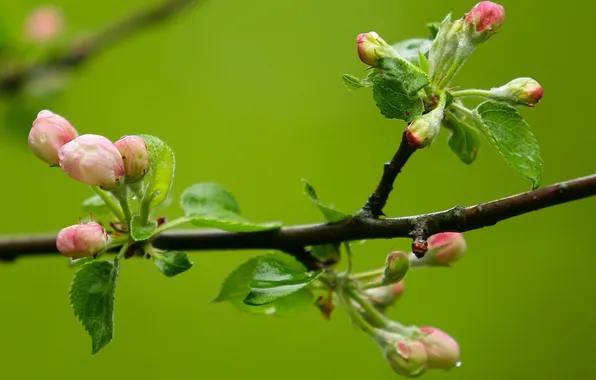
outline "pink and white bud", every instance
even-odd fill
[[[63,29],[63,15],[60,10],[52,6],[44,6],[36,9],[31,12],[25,21],[24,30],[25,38],[34,43],[47,43],[55,41],[61,34]]]
[[[136,181],[141,178],[142,178],[149,168],[149,154],[145,140],[139,136],[123,136],[121,139],[114,143],[114,144],[120,153],[124,164],[127,181],[132,182]]]
[[[397,54],[394,48],[388,44],[375,32],[369,32],[369,33],[358,34],[357,40],[358,54],[362,62],[373,67],[380,67],[380,59],[386,57],[396,57]]]
[[[419,340],[426,350],[429,369],[440,369],[449,370],[459,365],[460,361],[460,351],[458,343],[449,335],[438,329],[431,327],[425,327],[420,329],[420,333],[427,334]]]
[[[491,89],[490,92],[492,98],[506,102],[512,105],[525,105],[532,107],[538,103],[543,98],[543,89],[537,81],[531,78],[518,78],[500,87]]]
[[[467,244],[462,234],[453,232],[444,232],[431,236],[429,240],[429,252],[428,256],[432,256],[436,262],[442,265],[448,265],[461,259],[467,250]]]
[[[383,276],[381,280],[381,285],[389,285],[394,284],[402,280],[406,275],[409,269],[410,265],[408,254],[400,251],[395,251],[397,252],[392,252],[387,256]]]
[[[71,178],[89,185],[101,187],[108,190],[114,189],[121,181],[125,174],[124,163],[120,153],[113,143],[105,137],[91,134],[87,134],[78,137],[65,145],[59,150],[60,165],[64,172],[68,174]]]
[[[41,110],[38,114],[32,125],[28,138],[28,143],[30,148],[35,155],[43,161],[51,165],[58,165],[59,161],[58,152],[63,145],[76,138],[78,134],[75,128],[63,117],[47,110]]]
[[[392,285],[373,288],[365,290],[365,292],[374,307],[381,311],[385,311],[386,308],[394,304],[400,298],[404,291],[405,287],[405,282],[402,280]]]
[[[417,377],[425,373],[428,367],[428,359],[426,350],[423,344],[419,341],[405,340],[398,340],[388,345],[384,348],[384,356],[394,371],[398,374],[407,377]]]
[[[444,102],[442,107],[438,107],[428,113],[417,118],[409,124],[406,130],[406,139],[408,140],[409,146],[420,149],[430,146],[436,139],[440,131],[441,123],[444,116]]]
[[[488,31],[492,33],[496,32],[500,28],[504,21],[505,15],[505,10],[501,5],[488,1],[484,1],[477,4],[466,14],[465,21],[468,24],[474,26],[475,31],[478,32]]]
[[[95,222],[91,222],[86,224],[80,224],[67,227],[61,230],[57,236],[56,245],[60,253],[72,258],[77,259],[94,255],[104,250],[107,246],[108,240],[108,236],[104,228],[99,224]]]

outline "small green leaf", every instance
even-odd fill
[[[366,87],[359,78],[349,74],[343,74],[342,77],[343,82],[347,89],[351,91],[358,90],[358,89]]]
[[[395,79],[380,76],[373,79],[373,98],[377,107],[383,116],[390,119],[400,119],[409,122],[415,119],[423,113],[424,109],[423,101],[419,98],[412,98],[407,95],[402,86],[402,83]]]
[[[174,153],[168,145],[158,138],[150,135],[139,135],[145,140],[149,154],[149,171],[145,176],[144,197],[152,198],[150,205],[155,207],[163,203],[167,198],[174,179],[175,163]]]
[[[383,77],[397,81],[405,94],[409,97],[417,98],[417,92],[430,84],[430,81],[426,73],[418,67],[403,59],[395,57],[386,57],[380,59],[380,64]]]
[[[308,197],[319,209],[323,214],[326,221],[331,223],[338,222],[342,221],[350,217],[350,215],[345,214],[336,210],[333,206],[325,204],[319,200],[315,190],[312,186],[306,179],[301,179],[304,184],[304,189],[305,193]]]
[[[82,208],[85,213],[89,213],[95,216],[102,216],[109,215],[111,212],[110,208],[106,204],[99,195],[94,195],[84,200],[82,204]]]
[[[429,30],[431,34],[431,39],[437,38],[436,37],[441,27],[442,22],[430,22],[432,23],[427,23],[426,25]]]
[[[189,259],[186,252],[173,251],[175,252],[167,252],[159,255],[155,258],[154,263],[163,274],[168,277],[172,277],[176,275],[186,271],[191,268],[193,263]]]
[[[480,137],[478,131],[463,120],[448,112],[447,117],[443,122],[443,125],[452,131],[449,137],[448,142],[449,146],[454,153],[458,156],[460,160],[466,164],[470,164],[475,161],[480,145]]]
[[[71,306],[76,316],[81,322],[92,339],[92,354],[96,353],[104,347],[113,339],[113,324],[114,298],[117,280],[119,273],[119,261],[115,258],[114,263],[106,261],[92,261],[85,264],[75,273],[69,292]]]
[[[151,238],[157,227],[157,221],[150,221],[146,224],[142,224],[141,218],[139,214],[135,214],[131,221],[131,237],[136,241],[142,241]]]
[[[248,232],[274,230],[281,228],[281,223],[277,222],[261,223],[254,223],[247,220],[239,215],[240,210],[237,202],[230,192],[218,184],[212,183],[198,183],[186,189],[181,196],[181,205],[189,219],[190,222],[197,226],[216,228],[229,231],[240,232]]]
[[[419,67],[426,73],[428,73],[430,69],[427,57],[423,54],[420,52],[418,52],[419,56]]]
[[[398,43],[393,45],[393,47],[401,57],[408,61],[414,65],[421,68],[424,72],[428,72],[422,68],[422,60],[419,57],[423,56],[425,61],[429,51],[432,43],[432,40],[424,38],[413,38]]]
[[[537,141],[531,131],[530,127],[514,108],[504,104],[492,101],[486,101],[478,106],[475,111],[476,119],[476,124],[480,130],[491,144],[496,148],[510,166],[519,173],[532,181],[532,189],[538,188],[540,182],[542,169],[542,160],[540,154],[540,149]]]
[[[313,304],[313,296],[309,289],[304,288],[288,296],[263,306],[254,306],[248,305],[243,302],[245,297],[250,291],[249,285],[252,280],[254,272],[258,264],[264,256],[260,256],[251,259],[242,264],[229,275],[225,280],[218,296],[213,302],[229,302],[240,311],[247,312],[253,314],[262,314],[282,316],[296,315],[306,307]]]
[[[252,280],[249,285],[251,290],[244,300],[244,303],[251,305],[265,305],[296,292],[305,287],[323,274],[323,270],[311,272],[307,272],[305,267],[290,256],[281,253],[264,256],[258,263],[254,271]]]
[[[340,255],[339,250],[339,246],[334,244],[328,244],[324,245],[319,245],[311,247],[311,255],[317,259],[321,261],[334,260],[338,259]]]

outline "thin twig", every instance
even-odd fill
[[[406,132],[404,132],[400,145],[392,159],[388,162],[384,164],[384,169],[383,174],[374,192],[370,197],[359,213],[360,216],[378,218],[383,215],[383,209],[385,206],[389,197],[390,193],[393,189],[393,185],[398,175],[411,156],[417,149],[409,146],[406,136]]]
[[[9,92],[18,91],[24,84],[37,77],[57,69],[74,69],[106,49],[149,27],[160,23],[179,13],[186,8],[196,3],[200,0],[164,0],[163,2],[141,10],[127,16],[112,25],[98,31],[93,35],[83,40],[74,41],[58,55],[49,57],[45,60],[11,71],[0,77],[0,91]]]
[[[489,202],[468,207],[457,207],[439,212],[414,216],[380,219],[355,217],[340,223],[290,226],[274,231],[238,233],[215,230],[195,229],[166,232],[156,237],[153,243],[158,248],[168,250],[187,250],[191,251],[208,250],[269,249],[285,251],[298,256],[305,253],[295,248],[354,240],[394,238],[426,238],[436,233],[450,231],[464,232],[494,225],[500,221],[552,206],[596,195],[596,174],[560,183],[536,190]],[[19,256],[57,253],[55,245],[56,234],[0,238],[0,259],[10,260]]]

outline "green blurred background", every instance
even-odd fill
[[[101,133],[114,140],[124,134],[145,133],[157,135],[173,146],[177,156],[176,195],[193,182],[215,180],[236,194],[246,216],[256,221],[279,220],[289,224],[320,221],[318,213],[302,194],[300,178],[309,178],[323,199],[350,213],[361,206],[377,182],[383,164],[396,150],[404,123],[384,119],[375,108],[369,91],[347,92],[339,78],[342,73],[360,74],[365,68],[356,55],[356,34],[373,30],[389,41],[428,35],[424,23],[439,20],[452,10],[457,17],[475,5],[473,1],[271,1],[210,0],[167,25],[136,36],[90,62],[75,76],[66,91],[46,104],[33,105],[22,126],[11,121],[17,103],[4,98],[0,106],[0,158],[3,176],[1,234],[55,231],[76,221],[81,214],[79,202],[89,195],[88,189],[38,161],[27,150],[26,135],[37,110],[48,107],[68,118],[83,133]],[[303,315],[285,319],[239,313],[230,304],[210,304],[227,273],[249,257],[263,252],[203,252],[193,254],[195,266],[187,274],[167,280],[148,261],[126,260],[117,292],[114,342],[96,356],[90,356],[91,341],[70,310],[67,293],[73,271],[63,257],[25,258],[0,266],[0,378],[123,379],[204,378],[241,379],[391,379],[396,377],[370,339],[352,327],[344,313],[338,310],[328,323],[313,309]],[[463,366],[450,372],[428,372],[426,379],[590,379],[595,371],[596,333],[590,327],[595,318],[594,295],[595,248],[584,239],[594,232],[595,198],[555,207],[466,234],[469,255],[452,269],[420,270],[408,276],[405,295],[390,315],[405,323],[441,327],[461,344]],[[596,136],[590,117],[596,79],[589,73],[594,31],[586,16],[596,12],[596,2],[503,0],[508,15],[502,33],[477,50],[455,82],[463,87],[492,87],[518,76],[532,76],[545,87],[546,97],[536,108],[522,110],[541,144],[544,167],[543,185],[596,172],[593,150]],[[529,189],[529,182],[516,175],[486,143],[475,164],[466,167],[448,150],[444,131],[435,146],[416,154],[404,172],[386,210],[389,215],[405,215],[482,202]],[[92,30],[148,3],[142,0],[57,0],[72,30]],[[389,249],[408,249],[409,240],[373,241],[355,247],[357,269],[381,266]],[[13,31],[18,31],[26,14],[41,2],[31,0],[1,2],[0,13]],[[182,211],[173,203],[165,213],[175,217]]]

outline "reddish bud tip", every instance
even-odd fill
[[[133,182],[143,177],[149,168],[149,153],[144,139],[139,136],[124,136],[114,144],[120,153],[124,163],[126,176],[127,176],[127,182]]]
[[[505,10],[501,5],[488,1],[484,1],[477,4],[466,14],[465,21],[467,23],[474,26],[477,32],[481,32],[486,30],[495,32],[500,28],[504,21],[505,15]]]
[[[429,249],[433,251],[434,259],[437,263],[447,265],[457,261],[464,255],[467,250],[467,244],[462,234],[453,232],[444,232],[432,236],[429,240]]]
[[[358,54],[362,62],[373,67],[379,67],[380,62],[380,58],[394,56],[397,54],[393,48],[389,45],[375,32],[370,32],[368,33],[359,34],[357,38],[357,42]]]
[[[63,15],[60,10],[52,6],[46,6],[35,9],[31,12],[25,21],[24,32],[25,38],[32,42],[39,43],[46,43],[54,41],[59,37],[63,29]]]

